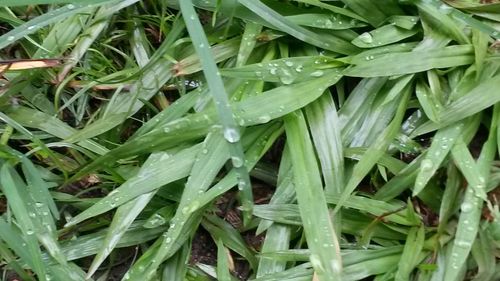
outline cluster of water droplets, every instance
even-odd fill
[[[259,78],[264,78],[268,74],[272,76],[277,77],[277,81],[278,80],[285,85],[293,84],[305,69],[306,67],[303,62],[291,59],[285,59],[287,60],[282,60],[270,62],[266,65],[262,64],[258,64],[259,69],[255,71],[255,75]],[[312,77],[320,77],[324,75],[324,71],[319,69],[314,71],[314,69],[308,74]],[[329,61],[325,58],[326,59],[316,59],[314,62],[314,67],[321,67],[321,65],[326,63]]]

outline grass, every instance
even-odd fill
[[[499,1],[441,0],[259,0],[141,0],[2,0],[0,10],[0,280],[191,280],[298,280],[492,281],[500,279],[499,143],[500,100]]]

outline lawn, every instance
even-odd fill
[[[83,280],[179,281],[230,280],[279,281],[390,281],[500,281],[500,128],[500,0],[35,0],[0,0],[0,280],[52,281]]]

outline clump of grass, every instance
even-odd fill
[[[397,280],[500,280],[498,187],[500,183],[498,130],[499,114],[498,9],[498,1],[372,0],[217,1],[213,0],[93,0],[89,1],[49,0],[2,0],[0,14],[0,265],[3,280]]]

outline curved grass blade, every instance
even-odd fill
[[[254,13],[280,30],[285,32],[295,37],[300,40],[315,46],[343,54],[352,54],[358,51],[356,47],[345,41],[334,37],[328,37],[328,40],[318,34],[299,26],[300,25],[295,24],[264,4],[259,0],[239,0],[240,3],[249,9]]]

